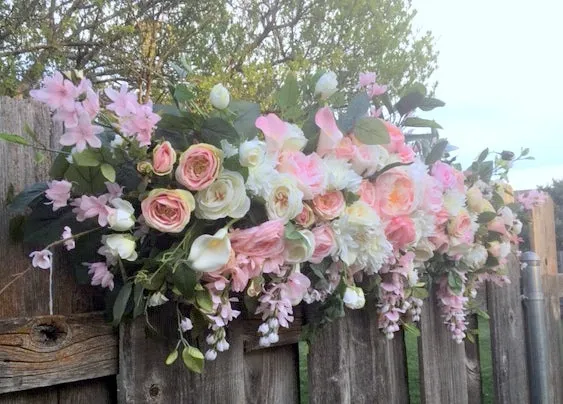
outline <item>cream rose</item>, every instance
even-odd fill
[[[257,167],[264,161],[266,152],[266,143],[255,138],[253,140],[249,140],[242,143],[239,148],[239,160],[240,164],[244,167]]]
[[[195,213],[198,218],[212,220],[226,217],[241,218],[247,213],[250,207],[250,200],[246,193],[244,179],[240,173],[228,170],[224,170],[212,185],[196,194],[196,206]]]
[[[266,199],[266,204],[265,204],[268,217],[271,220],[281,219],[285,223],[300,214],[303,208],[303,194],[292,178],[286,175],[279,175],[271,185],[271,189]]]
[[[286,262],[291,263],[299,263],[307,261],[312,257],[315,249],[315,235],[309,230],[304,229],[294,233],[299,233],[292,238],[285,240],[285,248],[284,253]]]
[[[180,157],[178,166],[175,173],[175,177],[178,182],[190,190],[194,191],[198,191],[208,187],[215,181],[221,171],[222,167],[223,151],[210,144],[201,143],[190,146]]]
[[[156,189],[151,191],[147,197],[141,202],[141,209],[146,225],[162,232],[169,233],[178,233],[184,230],[190,219],[191,213],[195,206],[195,202],[191,193],[187,191],[178,189],[171,190],[167,189]]]

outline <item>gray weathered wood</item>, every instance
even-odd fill
[[[478,334],[475,338],[475,342],[472,342],[466,339],[465,344],[465,356],[468,393],[468,404],[482,404],[482,398],[481,373],[479,350],[479,338]],[[477,315],[470,315],[467,320],[468,320],[468,329],[477,329],[478,327]]]
[[[428,300],[424,302],[421,319],[421,336],[419,340],[419,357],[421,376],[421,392],[422,402],[428,404],[447,404],[453,403],[465,404],[469,402],[467,394],[468,388],[467,382],[464,345],[455,343],[443,322],[433,288]]]
[[[43,316],[31,318],[0,319],[0,393],[40,387],[117,374],[117,339],[114,329],[104,321],[103,316],[99,314],[85,314],[66,317],[62,316]]]
[[[3,285],[15,275],[28,269],[30,248],[14,244],[8,238],[8,223],[13,214],[7,210],[6,201],[9,194],[20,192],[25,186],[48,178],[51,156],[48,152],[46,161],[38,165],[34,160],[34,150],[0,141],[0,256],[4,265],[0,265],[0,277]],[[59,148],[58,140],[62,131],[61,125],[53,123],[47,108],[29,100],[15,100],[5,97],[0,97],[0,132],[12,133],[25,136],[24,127],[26,123],[34,130],[43,144],[54,149]],[[0,295],[0,318],[30,317],[48,314],[48,272],[41,270],[31,270]],[[63,261],[56,257],[54,276],[54,310],[56,314],[63,315],[86,312],[101,308],[101,299],[95,288],[77,285],[70,270],[65,266]],[[74,397],[80,397],[83,387],[71,384],[53,388],[43,388],[0,395],[0,402],[53,404],[58,402],[58,391],[63,388],[68,392],[75,390]],[[112,387],[111,378],[105,378],[102,383],[107,385],[104,392],[89,391],[81,401],[104,402]]]
[[[311,403],[404,403],[408,402],[408,393],[404,339],[399,332],[393,340],[387,340],[377,327],[377,315],[375,309],[371,307],[364,310],[347,310],[346,317],[326,326],[313,341],[310,347],[308,362],[309,370],[309,390]]]
[[[515,255],[510,255],[508,265],[510,284],[500,287],[493,284],[487,284],[488,309],[490,317],[490,326],[495,402],[499,404],[522,403],[529,401],[528,375],[526,365],[526,348],[524,314],[521,300],[520,283],[520,265]]]

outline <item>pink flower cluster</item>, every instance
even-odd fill
[[[517,201],[527,210],[532,210],[534,207],[543,205],[547,199],[547,195],[545,192],[536,190],[532,190],[517,194]]]

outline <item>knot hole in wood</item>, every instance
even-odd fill
[[[38,345],[45,347],[57,347],[63,344],[69,336],[69,328],[66,322],[56,319],[43,319],[39,322],[38,322],[32,326],[30,335],[33,342]]]

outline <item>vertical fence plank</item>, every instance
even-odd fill
[[[532,214],[531,233],[530,237],[531,247],[541,258],[542,280],[546,302],[547,332],[549,341],[548,368],[550,379],[550,395],[553,403],[563,403],[563,385],[561,381],[563,377],[563,364],[561,348],[561,317],[557,274],[558,272],[556,244],[554,206],[553,201],[549,196],[547,200],[542,206],[534,208]]]
[[[374,309],[359,310],[347,311],[345,318],[339,320],[323,328],[311,344],[309,352],[309,390],[311,403],[318,404],[330,402],[346,404],[351,403],[408,403],[408,392],[404,338],[399,332],[393,340],[387,340],[377,327],[377,316]]]
[[[474,343],[467,340],[465,342],[465,352],[467,377],[468,395],[468,404],[482,404],[482,399],[481,372],[479,350],[479,335],[476,335]],[[468,320],[468,329],[477,329],[478,327],[477,315],[470,315],[467,320]]]
[[[464,404],[468,403],[467,393],[468,389],[466,372],[465,351],[463,344],[457,344],[453,339],[443,323],[434,289],[430,291],[430,298],[424,303],[421,319],[421,336],[419,340],[419,354],[421,374],[421,394],[423,403],[432,404]]]
[[[33,149],[11,144],[0,141],[0,256],[6,265],[0,265],[0,278],[3,283],[11,280],[14,275],[23,271],[30,265],[29,249],[10,241],[8,235],[9,221],[14,215],[7,209],[6,200],[10,194],[18,194],[25,186],[35,182],[48,179],[48,173],[52,156],[48,156],[42,164],[35,163]],[[35,132],[42,143],[52,148],[59,148],[58,140],[62,132],[62,125],[53,123],[49,109],[30,100],[14,100],[7,97],[0,97],[0,132],[11,133],[26,137],[24,128],[27,123]],[[47,271],[33,269],[7,289],[0,297],[0,318],[29,317],[48,314],[48,281],[49,275]],[[99,307],[94,289],[87,286],[77,286],[70,269],[65,265],[64,261],[56,258],[54,269],[54,314],[66,314],[86,312]],[[79,391],[80,385],[70,384],[65,386],[24,391],[0,396],[0,403],[57,403],[59,390],[64,388],[65,392]],[[114,386],[111,382],[105,384],[96,392],[92,391],[88,398],[93,402],[102,402]],[[0,363],[0,374],[2,374],[2,363]]]
[[[529,402],[528,375],[526,365],[526,348],[524,315],[521,301],[520,278],[520,265],[515,255],[510,255],[508,264],[509,276],[511,283],[502,287],[492,284],[487,285],[488,310],[490,317],[490,326],[495,402],[499,404],[524,403]]]

